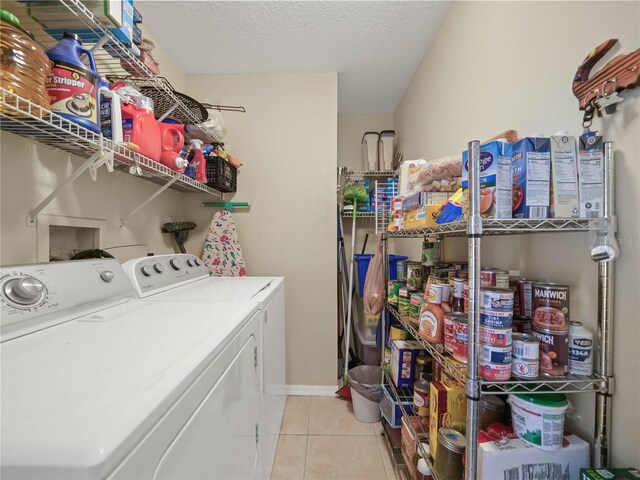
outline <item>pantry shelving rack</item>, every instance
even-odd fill
[[[414,326],[399,314],[396,308],[387,303],[385,307],[413,336],[452,377],[465,385],[467,402],[465,479],[477,479],[478,425],[480,396],[488,394],[507,394],[515,390],[543,394],[552,391],[566,393],[596,393],[596,404],[593,464],[598,468],[608,466],[610,455],[611,399],[614,392],[614,383],[612,358],[614,275],[614,262],[598,261],[598,337],[596,342],[597,350],[594,376],[588,377],[571,375],[562,379],[542,378],[528,381],[512,380],[504,382],[486,381],[479,377],[479,306],[481,251],[481,238],[486,235],[523,234],[550,232],[585,232],[590,230],[590,219],[494,220],[483,220],[480,215],[480,142],[474,140],[468,144],[469,164],[469,220],[418,230],[387,232],[382,234],[384,256],[388,256],[388,239],[436,237],[440,238],[467,236],[468,242],[469,284],[469,309],[468,364],[466,373],[457,369],[445,360],[446,355],[421,337]],[[613,142],[605,142],[603,155],[604,215],[607,224],[616,225],[615,206]],[[402,397],[387,374],[383,373],[382,381],[389,386],[397,401]],[[382,346],[386,345],[386,315],[382,315]],[[385,278],[389,280],[389,274],[385,271]],[[384,262],[385,270],[389,262]]]

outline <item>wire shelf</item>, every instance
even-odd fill
[[[357,212],[356,216],[356,220],[361,219],[371,219],[376,218],[376,213],[374,212]],[[353,218],[353,212],[348,210],[346,211],[343,210],[341,214],[343,218],[347,218],[349,219]]]
[[[564,378],[554,378],[542,376],[535,379],[528,380],[512,379],[508,381],[487,381],[481,378],[481,394],[505,395],[511,393],[522,393],[543,394],[553,392],[565,393],[606,392],[606,378],[594,374],[592,377],[569,375]],[[446,361],[447,355],[438,351],[435,346],[423,339],[413,325],[400,316],[396,308],[392,306],[386,306],[392,314],[428,352],[442,367],[450,376],[462,384],[466,383],[466,375],[461,371],[453,367],[451,363]]]
[[[397,175],[395,171],[353,171],[347,170],[343,173],[345,177],[351,180],[362,180],[366,178],[385,177],[396,177]]]
[[[32,33],[37,41],[46,48],[50,48],[58,43],[59,38],[55,38],[44,30],[60,32],[66,29],[81,31],[80,36],[84,47],[90,49],[97,44],[102,44],[102,47],[96,49],[93,53],[97,68],[101,76],[126,76],[145,77],[165,96],[172,105],[176,105],[175,112],[192,123],[199,124],[201,120],[184,103],[176,94],[170,84],[154,74],[146,64],[128,47],[118,40],[110,30],[113,26],[100,19],[79,0],[57,0],[57,3],[37,7],[47,12],[55,13],[55,19],[47,19],[46,27],[28,15],[24,4],[9,4],[3,7],[16,15],[21,21],[21,26]],[[201,126],[213,138],[219,139],[213,132]]]
[[[582,218],[570,219],[565,219],[558,218],[554,219],[517,219],[495,220],[482,220],[482,229],[483,235],[521,234],[530,233],[557,232],[566,232],[570,231],[579,232],[588,231],[591,219]],[[432,235],[451,236],[467,236],[467,221],[459,221],[422,229],[387,232],[386,236],[390,238],[414,238]]]
[[[222,198],[222,193],[186,176],[178,174],[169,168],[131,150],[62,117],[0,87],[0,129],[50,147],[61,150],[87,160],[94,154],[101,151],[114,154],[114,169],[128,171],[131,166],[140,167],[140,178],[163,185],[178,176],[178,179],[169,187],[178,191],[207,193]]]

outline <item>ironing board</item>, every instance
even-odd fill
[[[203,250],[202,260],[208,268],[212,276],[246,276],[246,270],[241,248],[238,238],[235,223],[230,212],[224,210],[215,213],[208,231]]]

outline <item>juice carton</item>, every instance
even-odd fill
[[[550,137],[551,159],[552,195],[551,216],[555,218],[574,218],[579,216],[579,207],[576,150],[576,144],[575,137],[562,134]]]
[[[579,178],[578,183],[579,189],[580,217],[587,218],[595,218],[603,216],[604,185],[603,182],[603,141],[602,136],[588,135],[583,135],[577,139],[578,161],[578,174]]]
[[[551,168],[550,151],[550,139],[543,137],[527,137],[513,145],[512,154],[513,206],[512,204],[513,218],[524,218],[543,219],[549,217],[550,203]]]
[[[511,144],[499,141],[493,141],[480,146],[480,213],[483,218],[496,219],[512,219],[511,204]],[[462,206],[463,216],[467,219],[469,211],[469,166],[468,151],[463,151],[462,156]]]

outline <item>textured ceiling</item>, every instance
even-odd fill
[[[135,5],[142,13],[145,26],[186,74],[301,72],[338,72],[338,107],[340,112],[393,112],[450,7],[450,2],[412,1],[347,1],[139,1]]]

